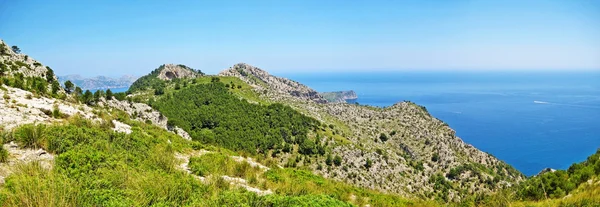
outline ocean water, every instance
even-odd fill
[[[572,163],[583,161],[600,147],[600,70],[589,72],[422,72],[330,73],[275,74],[301,82],[320,92],[346,90],[354,90],[358,95],[357,103],[383,107],[405,100],[409,100],[426,107],[431,114],[449,124],[464,141],[507,162],[528,176],[536,174],[544,168],[567,169]]]
[[[110,91],[114,93],[125,92],[130,88],[128,87],[124,87],[122,88],[113,88],[109,89],[112,90]],[[93,89],[89,91],[94,92],[98,91],[96,90],[101,90],[106,91],[106,89]]]

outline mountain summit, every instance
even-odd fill
[[[163,64],[149,74],[141,77],[138,79],[130,86],[129,91],[132,92],[139,90],[142,90],[150,88],[163,88],[160,86],[164,85],[163,81],[169,81],[177,79],[181,79],[196,78],[204,75],[204,73],[199,70],[194,70],[193,68],[180,64]]]
[[[311,100],[318,103],[327,103],[327,101],[316,91],[307,86],[295,81],[284,78],[271,75],[266,71],[245,63],[239,63],[219,73],[218,76],[229,76],[236,77],[248,83],[257,89],[262,89],[269,88],[281,95],[290,95],[294,97],[307,100]]]

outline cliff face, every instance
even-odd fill
[[[316,91],[306,86],[295,81],[284,78],[273,76],[261,69],[244,63],[239,63],[219,73],[219,76],[230,76],[237,77],[241,79],[254,87],[259,91],[269,89],[268,92],[273,92],[285,96],[290,96],[304,100],[311,100],[317,103],[326,103],[327,101]]]
[[[354,100],[358,99],[358,97],[356,93],[352,90],[348,91],[344,91],[330,92],[324,92],[320,93],[321,96],[331,103],[345,103],[349,100]]]

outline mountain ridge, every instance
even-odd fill
[[[124,75],[118,78],[114,78],[106,76],[84,77],[78,74],[73,74],[69,75],[57,76],[62,85],[65,81],[70,80],[76,86],[80,87],[84,90],[100,90],[119,88],[128,88],[132,83],[140,77],[129,75]]]

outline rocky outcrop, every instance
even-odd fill
[[[0,184],[4,184],[4,179],[14,172],[16,165],[29,163],[32,162],[39,162],[40,166],[47,169],[51,169],[53,165],[54,157],[53,155],[40,148],[39,149],[21,148],[14,142],[11,142],[2,146],[8,153],[7,161],[0,164]]]
[[[130,115],[134,119],[143,122],[149,122],[159,127],[163,128],[176,134],[187,140],[191,140],[190,136],[187,132],[182,129],[178,127],[169,127],[167,124],[168,118],[164,116],[159,112],[153,109],[149,105],[142,103],[137,103],[125,101],[121,101],[114,99],[109,100],[101,99],[101,104],[107,106],[111,108],[115,108],[123,111]],[[127,133],[128,128],[118,127],[115,123],[115,130],[125,132]]]
[[[162,80],[170,80],[178,78],[195,78],[199,76],[200,76],[200,74],[192,69],[184,65],[166,64],[160,67],[162,67],[158,74],[158,78]]]
[[[39,62],[25,54],[19,53],[14,52],[9,45],[4,42],[0,39],[0,76],[5,75],[10,76],[18,73],[23,74],[24,77],[40,77],[44,79],[54,80],[58,80],[50,67],[45,66]],[[52,75],[52,77],[45,77],[48,75]],[[52,73],[48,73],[48,70],[52,71]]]
[[[356,93],[352,90],[348,91],[344,91],[328,92],[324,92],[320,93],[321,96],[331,103],[346,103],[351,100],[355,100],[359,98],[358,97]]]
[[[318,103],[326,103],[327,101],[316,91],[306,86],[295,81],[284,78],[273,76],[261,69],[244,63],[239,63],[219,73],[219,76],[231,76],[239,78],[251,85],[258,91],[262,91],[268,88],[267,92],[272,92],[277,93],[271,95],[272,97],[281,96],[289,96],[305,100],[311,100]]]
[[[37,97],[31,92],[2,85],[5,91],[0,90],[0,126],[2,126],[6,129],[9,129],[19,125],[30,123],[52,122],[57,119],[52,117],[55,109],[60,114],[71,116],[77,114],[79,114],[85,118],[97,121],[101,120],[92,113],[93,109],[85,105],[79,105],[60,100],[43,97]]]

